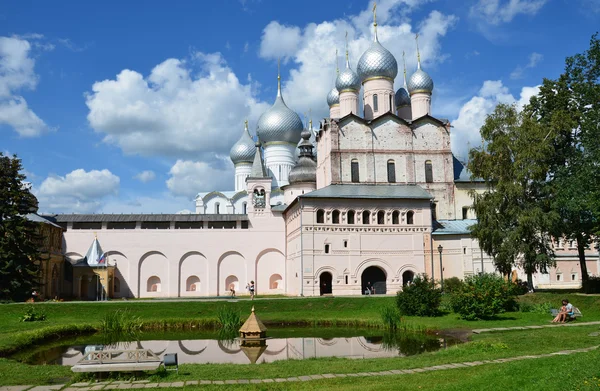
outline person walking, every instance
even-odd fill
[[[250,284],[247,285],[247,289],[249,290],[250,297],[252,301],[253,300],[255,295],[255,282],[253,281],[251,281]]]

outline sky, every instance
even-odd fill
[[[194,209],[194,197],[199,192],[234,190],[233,167],[228,151],[242,133],[247,118],[253,135],[258,118],[274,102],[277,86],[277,58],[281,58],[282,91],[287,104],[302,117],[317,121],[329,115],[325,97],[334,84],[336,56],[343,67],[345,36],[348,32],[350,62],[352,69],[373,38],[372,1],[273,0],[169,1],[58,1],[4,0],[0,3],[0,152],[21,157],[27,179],[32,184],[42,213],[174,213]],[[418,32],[422,66],[435,80],[431,115],[451,120],[452,150],[459,159],[466,159],[468,149],[480,144],[479,128],[498,103],[513,103],[521,107],[535,94],[544,77],[555,78],[563,71],[565,58],[588,49],[591,36],[600,28],[600,0],[382,0],[377,3],[378,38],[394,55],[401,66],[404,51],[409,77],[417,63],[415,36]],[[402,85],[401,72],[395,82],[396,89]]]

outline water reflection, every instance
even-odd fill
[[[387,335],[383,336],[331,338],[272,338],[253,343],[244,343],[241,339],[225,340],[206,339],[190,340],[152,340],[133,342],[118,342],[109,346],[99,345],[77,345],[50,349],[38,352],[27,360],[33,364],[55,364],[69,366],[75,365],[86,353],[92,350],[108,349],[115,350],[150,349],[161,358],[167,353],[178,353],[179,364],[226,363],[237,364],[262,363],[283,360],[299,360],[322,357],[373,358],[408,356],[428,351],[437,350],[456,341],[426,336]]]

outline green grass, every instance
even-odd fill
[[[158,301],[146,302],[137,301],[98,303],[36,303],[35,306],[46,313],[48,319],[43,322],[19,322],[27,306],[19,304],[0,305],[0,356],[66,335],[77,335],[99,329],[102,320],[110,313],[119,310],[139,319],[145,327],[158,333],[164,329],[214,329],[217,324],[219,309],[226,305],[231,311],[239,311],[244,320],[254,304],[258,316],[268,325],[279,325],[293,327],[299,325],[353,327],[383,327],[379,309],[394,304],[394,297],[373,297],[347,298],[264,299],[260,300],[177,302]],[[272,377],[291,376],[327,372],[355,372],[409,368],[455,362],[507,357],[550,352],[600,344],[600,339],[586,336],[592,331],[598,331],[599,327],[581,326],[572,328],[559,328],[482,334],[472,337],[475,342],[408,358],[393,358],[362,360],[352,360],[332,358],[297,361],[284,361],[253,366],[237,365],[183,365],[177,380]],[[461,320],[454,314],[433,318],[404,317],[401,330],[469,329],[547,324],[551,319],[549,314],[530,312],[505,313],[493,320],[472,322]],[[0,362],[0,385],[29,384],[45,384],[73,380],[73,375],[69,367],[53,366],[33,366],[2,358]],[[600,320],[600,296],[589,296],[570,294],[568,299],[584,313],[583,321]],[[521,297],[520,301],[532,304],[552,303],[556,308],[564,295],[552,293],[537,293]],[[174,379],[175,373],[168,373],[168,380]],[[439,376],[433,373],[426,376]]]

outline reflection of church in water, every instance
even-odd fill
[[[371,284],[376,294],[395,293],[416,274],[425,273],[438,277],[465,276],[493,269],[491,261],[470,237],[468,227],[474,223],[469,191],[484,188],[451,153],[450,121],[431,116],[431,98],[435,84],[419,63],[408,79],[405,70],[400,89],[393,91],[399,68],[396,59],[378,40],[375,24],[372,44],[359,58],[355,72],[347,49],[345,67],[339,72],[327,99],[331,114],[315,130],[311,125],[305,128],[299,116],[289,108],[283,98],[279,79],[275,103],[259,119],[256,128],[259,143],[254,143],[247,125],[229,153],[235,167],[234,191],[218,191],[198,194],[194,214],[130,214],[58,215],[51,218],[63,226],[67,257],[72,260],[81,259],[92,241],[95,231],[107,252],[109,265],[116,265],[114,277],[104,282],[114,297],[178,297],[228,295],[231,287],[242,294],[249,281],[255,281],[257,293],[314,296],[325,294],[359,295]],[[66,295],[93,298],[82,287],[81,280],[92,276],[81,276],[73,282]],[[364,107],[358,107],[361,93]]]

